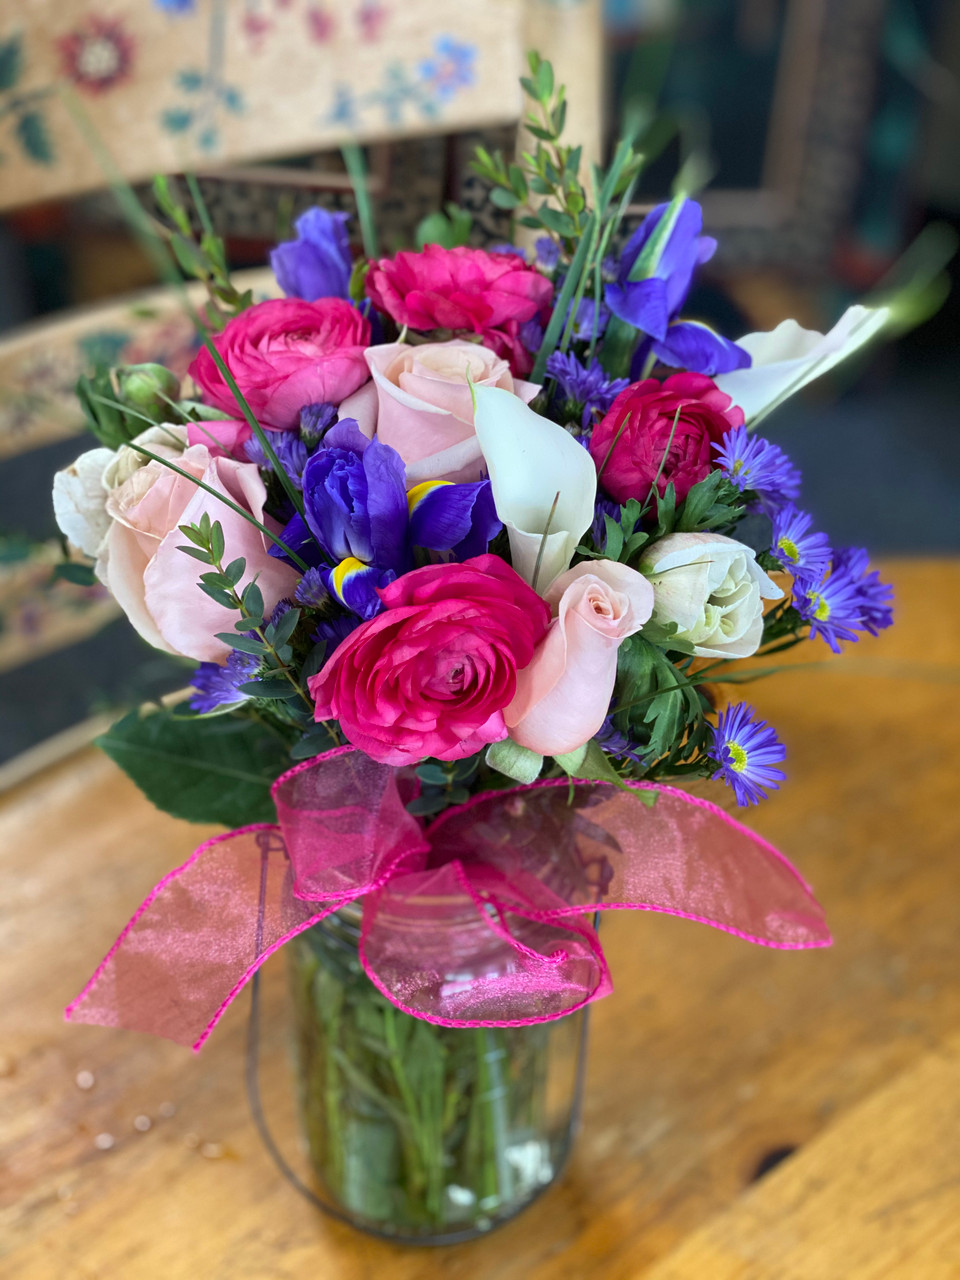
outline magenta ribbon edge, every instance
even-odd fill
[[[780,950],[803,950],[829,947],[834,941],[829,933],[820,941],[789,943],[760,938],[727,924],[697,914],[650,903],[622,903],[608,902],[543,911],[510,909],[516,914],[546,923],[572,916],[603,910],[631,910],[650,911],[700,923],[757,945]],[[218,834],[202,843],[184,863],[167,873],[147,894],[78,995],[65,1008],[64,1017],[67,1022],[99,979],[135,925],[163,890],[197,861],[207,850],[228,839],[268,830],[283,833],[277,823],[256,823]],[[399,854],[377,879],[330,903],[273,943],[250,964],[215,1011],[203,1033],[191,1047],[198,1052],[242,988],[269,957],[301,933],[347,903],[384,887],[410,851]],[[412,1012],[399,1003],[368,966],[365,947],[365,931],[362,927],[358,956],[369,980],[394,1006],[422,1020],[441,1026],[522,1026],[557,1020],[580,1010],[593,1001],[605,984],[612,991],[612,980],[602,948],[596,953],[602,975],[590,995],[562,1014],[518,1020],[465,1022]],[[785,855],[764,838],[711,802],[669,785],[648,782],[626,782],[627,787],[678,797],[682,802],[702,808],[742,834],[779,860],[812,898],[813,889]],[[424,829],[425,836],[469,809],[492,798],[525,793],[548,787],[568,787],[571,783],[591,786],[612,785],[601,779],[543,779],[494,792],[477,794],[462,804],[446,810]],[[300,773],[342,755],[360,752],[349,743],[299,763],[276,779],[269,790],[275,802],[279,787]],[[457,875],[471,899],[477,900],[461,871]]]

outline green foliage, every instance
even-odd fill
[[[429,758],[417,766],[416,773],[421,785],[420,794],[406,805],[408,811],[415,816],[428,817],[436,815],[446,808],[463,803],[470,798],[470,786],[475,781],[482,757],[477,754],[458,761],[442,761]]]
[[[15,34],[7,40],[0,42],[0,92],[8,90],[16,86],[22,72],[23,60],[22,35]]]
[[[86,587],[96,586],[97,579],[92,566],[84,563],[73,561],[65,561],[54,565],[51,581],[65,581],[75,585]]]
[[[95,741],[131,778],[157,808],[178,818],[193,822],[218,823],[232,827],[277,820],[269,792],[272,783],[289,765],[287,749],[279,738],[254,722],[231,717],[190,717],[167,710],[131,711]]]
[[[711,707],[704,694],[686,677],[689,659],[677,666],[660,647],[642,635],[634,635],[623,642],[619,650],[614,719],[615,727],[643,746],[645,758],[662,763],[657,772],[686,772],[703,771],[702,750],[708,739],[709,727],[705,717]]]
[[[444,211],[437,210],[428,215],[419,224],[415,233],[415,242],[418,249],[422,249],[428,244],[437,244],[448,249],[468,244],[473,223],[473,215],[453,202],[448,202],[444,207]]]
[[[16,135],[26,155],[38,164],[49,165],[53,163],[55,156],[52,142],[44,115],[38,109],[24,111],[19,117],[16,124]]]
[[[512,780],[521,783],[531,783],[537,779],[542,769],[544,760],[543,756],[507,738],[488,747],[485,758],[486,764],[492,769]]]
[[[99,364],[90,375],[82,375],[76,383],[75,392],[86,420],[87,427],[102,445],[112,449],[116,449],[127,443],[143,430],[149,423],[126,413],[121,403],[117,401],[109,368]]]

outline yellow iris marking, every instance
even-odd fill
[[[408,511],[411,513],[428,494],[438,488],[453,483],[448,481],[424,481],[407,491]]]
[[[736,743],[732,742],[728,742],[727,747],[730,757],[728,761],[728,766],[736,772],[740,772],[744,771],[747,765],[747,754],[743,747]]]
[[[335,594],[342,599],[342,588],[344,580],[347,576],[355,572],[365,570],[368,566],[355,557],[348,557],[343,560],[334,568],[331,577]]]

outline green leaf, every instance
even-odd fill
[[[243,609],[250,618],[262,618],[264,611],[264,603],[262,593],[256,583],[252,582],[245,589],[242,596]]]
[[[209,540],[207,535],[196,525],[185,524],[178,526],[180,532],[198,547],[207,548]]]
[[[14,87],[20,78],[23,63],[22,56],[22,36],[16,34],[0,44],[0,91],[5,91]]]
[[[543,202],[537,211],[542,223],[548,228],[565,237],[572,237],[575,233],[576,229],[572,220],[569,215]]]
[[[494,187],[490,192],[490,201],[497,207],[506,210],[511,210],[516,208],[520,203],[520,201],[513,191],[504,188]]]
[[[224,570],[224,577],[228,579],[232,586],[236,586],[242,578],[246,568],[246,563],[245,558],[239,557],[228,564]]]
[[[216,638],[234,649],[244,653],[260,657],[264,656],[267,650],[264,644],[257,639],[233,633],[216,633]]]
[[[284,676],[275,676],[257,680],[252,680],[238,686],[239,691],[253,697],[274,700],[283,700],[297,696],[297,692],[293,685]]]
[[[493,769],[521,783],[531,783],[537,779],[543,767],[543,756],[536,753],[508,739],[490,745],[486,753],[486,763]]]
[[[98,581],[92,566],[76,562],[65,561],[54,566],[52,581],[66,581],[79,586],[90,587],[94,586]]]
[[[282,617],[275,626],[267,627],[266,637],[275,648],[279,649],[284,646],[293,634],[300,620],[301,612],[298,608],[290,608]]]
[[[620,776],[598,742],[593,739],[574,752],[554,757],[562,769],[572,778],[590,781],[604,781],[630,793],[647,806],[656,802],[656,793],[642,790],[628,786]]]
[[[545,59],[540,64],[536,74],[536,95],[544,104],[552,97],[554,89],[554,74],[552,64]]]
[[[210,548],[213,561],[217,562],[221,561],[225,551],[225,545],[222,527],[218,520],[212,526],[210,538]]]
[[[19,116],[16,126],[16,135],[26,155],[37,163],[47,165],[53,164],[54,158],[54,150],[44,117],[39,110],[29,110]]]
[[[407,811],[414,816],[431,816],[437,814],[447,807],[447,801],[445,793],[432,792],[424,794],[409,801],[406,806]]]
[[[275,811],[269,793],[271,783],[288,767],[289,757],[282,743],[256,723],[232,717],[182,719],[167,710],[129,713],[95,741],[127,773],[156,807],[178,818],[193,822],[218,823],[230,827],[275,820]]]
[[[425,785],[445,788],[450,780],[448,774],[440,764],[432,761],[428,761],[417,767],[416,772],[417,776]]]
[[[199,583],[200,589],[211,599],[225,608],[233,610],[236,606],[232,595],[226,591],[219,588],[208,585],[204,583]]]

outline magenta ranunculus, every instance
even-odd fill
[[[283,430],[297,426],[300,408],[321,401],[337,404],[358,389],[370,376],[362,353],[370,342],[370,323],[348,302],[339,298],[326,298],[311,302],[286,297],[256,304],[232,319],[214,340],[218,351],[258,421],[266,428]],[[232,417],[240,417],[238,405],[209,351],[202,347],[189,369],[208,403]]]
[[[511,361],[515,373],[522,376],[532,367],[529,354],[519,341],[519,325],[547,311],[554,293],[552,283],[516,255],[463,247],[447,249],[431,244],[420,252],[399,252],[395,258],[372,262],[366,284],[367,292],[377,308],[394,319],[397,324],[424,331],[437,329],[482,334],[486,344]]]
[[[483,555],[462,562],[432,565],[408,573],[380,592],[385,610],[353,631],[309,684],[317,720],[337,718],[348,740],[377,761],[403,766],[429,756],[446,760],[463,758],[507,736],[503,713],[517,690],[517,671],[528,665],[550,622],[550,608],[500,557]]]
[[[706,478],[717,463],[711,446],[721,441],[728,430],[743,423],[743,413],[710,377],[694,373],[680,373],[667,378],[662,384],[654,377],[632,384],[618,395],[608,412],[594,430],[589,448],[600,474],[600,486],[620,504],[632,498],[644,502],[654,481],[661,496],[672,482],[678,503],[683,501],[692,486]]]

